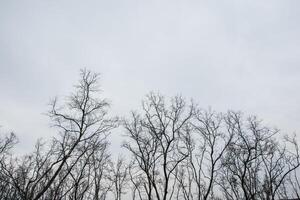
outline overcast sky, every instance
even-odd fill
[[[142,98],[150,91],[157,91],[168,96],[181,94],[188,99],[193,98],[202,107],[206,108],[210,106],[215,110],[224,111],[228,109],[241,110],[248,114],[256,114],[268,124],[280,128],[285,132],[300,132],[300,0],[290,0],[228,0],[224,1],[176,0],[122,0],[96,1],[28,0],[0,0],[0,124],[3,130],[14,130],[20,139],[19,150],[29,150],[37,138],[55,134],[54,130],[48,128],[49,122],[46,116],[42,114],[48,110],[47,104],[51,97],[68,94],[78,79],[79,69],[84,67],[101,73],[101,83],[104,96],[111,100],[113,113],[124,115],[139,106]]]

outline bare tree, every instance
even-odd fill
[[[107,151],[108,142],[96,139],[91,143],[89,144],[89,148],[85,155],[81,158],[77,164],[71,172],[68,180],[67,181],[68,185],[70,186],[68,190],[69,192],[68,199],[89,199],[93,200],[95,199],[100,200],[106,199],[107,194],[111,187],[111,185],[108,178],[109,176],[110,156]]]
[[[262,157],[265,176],[263,187],[264,194],[263,199],[270,200],[275,200],[276,197],[280,197],[287,198],[284,193],[281,192],[281,187],[284,183],[290,174],[297,169],[300,165],[300,161],[298,145],[295,138],[290,139],[289,137],[286,137],[285,140],[288,144],[289,148],[285,146],[280,146],[277,142],[273,141],[265,151]],[[294,147],[293,149],[290,147]]]
[[[79,84],[75,86],[75,91],[61,105],[56,98],[52,101],[50,110],[48,114],[59,135],[47,141],[40,139],[36,142],[33,151],[22,156],[13,155],[12,149],[18,140],[13,133],[6,136],[0,136],[0,199],[11,200],[103,200],[110,199],[121,200],[131,196],[133,200],[218,200],[222,199],[233,200],[272,200],[291,197],[291,193],[299,198],[300,184],[297,174],[300,163],[299,149],[296,137],[286,137],[279,142],[277,138],[280,131],[268,127],[255,117],[246,118],[239,112],[220,113],[209,110],[198,109],[193,103],[188,104],[180,95],[167,101],[162,95],[150,93],[143,102],[141,112],[133,112],[129,119],[122,121],[125,129],[125,140],[123,147],[129,152],[130,160],[120,155],[115,163],[108,149],[110,144],[108,137],[110,131],[118,125],[118,120],[108,115],[109,102],[96,96],[99,92],[98,79],[99,75],[86,70],[82,70]]]
[[[294,170],[292,173],[288,174],[287,180],[283,183],[283,187],[281,187],[282,194],[283,192],[285,196],[289,196],[287,194],[293,193],[292,194],[293,196],[298,198],[299,200],[300,198],[300,187],[299,172],[299,168],[298,170]]]
[[[240,113],[229,112],[227,119],[228,131],[234,133],[236,137],[229,147],[226,151],[226,155],[223,160],[222,177],[220,180],[219,185],[223,188],[224,196],[228,199],[237,199],[254,200],[258,199],[267,200],[273,200],[278,197],[280,197],[279,190],[286,177],[299,166],[299,156],[297,144],[295,140],[289,141],[297,148],[292,152],[288,152],[285,147],[281,147],[276,141],[275,136],[278,132],[278,130],[269,128],[265,126],[255,117],[250,117],[245,121]]]
[[[92,154],[91,161],[90,165],[91,165],[92,186],[93,187],[92,192],[92,200],[105,200],[107,197],[109,191],[111,190],[112,184],[109,180],[110,172],[110,168],[111,164],[110,155],[108,152],[108,144],[107,142],[103,144],[103,146]]]
[[[214,112],[210,110],[209,111],[201,110],[195,110],[194,119],[192,122],[193,132],[193,137],[188,140],[189,142],[189,158],[181,171],[181,176],[179,176],[179,185],[185,199],[190,199],[205,200],[213,198],[215,182],[216,182],[217,174],[221,166],[221,160],[223,157],[224,153],[231,143],[235,133],[225,131],[225,122],[223,114]]]
[[[131,184],[131,192],[132,200],[140,199],[140,200],[144,199],[143,197],[148,195],[143,194],[147,192],[147,180],[143,177],[145,177],[143,171],[142,172],[137,164],[136,166],[136,161],[134,160],[133,159],[129,165],[128,172],[129,179]]]
[[[262,164],[262,156],[268,145],[269,139],[276,133],[265,127],[261,127],[259,121],[255,118],[250,118],[245,122],[241,114],[233,112],[229,112],[227,118],[228,131],[233,133],[237,136],[234,142],[230,146],[223,161],[223,170],[222,184],[226,197],[232,199],[240,199],[251,200],[258,199],[261,192],[260,184],[260,168]]]
[[[2,159],[3,157],[3,156],[7,155],[9,152],[14,146],[17,142],[17,138],[15,134],[14,133],[10,133],[10,134],[3,137],[4,138],[0,137],[0,155]]]
[[[30,155],[26,156],[22,159],[13,163],[11,168],[5,168],[6,175],[10,177],[14,186],[18,191],[22,199],[29,199],[34,200],[43,199],[43,197],[53,190],[54,183],[59,186],[71,175],[73,170],[90,149],[91,142],[104,139],[112,128],[116,127],[116,119],[112,119],[108,117],[107,110],[109,103],[105,100],[97,98],[96,94],[98,91],[98,75],[86,70],[82,70],[80,83],[75,86],[76,90],[68,99],[65,105],[59,106],[56,98],[51,104],[51,108],[49,115],[53,122],[53,125],[60,130],[60,136],[53,139],[48,150],[42,150],[42,144],[38,143],[34,152]]]
[[[5,136],[0,135],[0,199],[17,199],[17,192],[13,186],[11,180],[6,175],[5,170],[7,166],[8,166],[11,159],[11,150],[15,145],[17,142],[17,138],[14,133],[10,133],[9,135],[5,135]]]
[[[188,157],[188,152],[184,140],[189,133],[187,128],[189,120],[192,116],[193,105],[186,105],[185,101],[180,97],[176,97],[171,100],[170,106],[166,105],[164,98],[162,96],[151,93],[143,103],[143,114],[141,115],[133,113],[130,121],[125,121],[124,125],[127,131],[127,142],[125,142],[124,147],[130,151],[136,162],[139,168],[143,173],[138,175],[140,178],[142,174],[145,181],[142,184],[148,200],[155,199],[162,200],[171,199],[174,194],[176,179],[176,172],[179,164]]]
[[[119,155],[117,160],[116,163],[111,163],[111,173],[109,177],[109,179],[112,183],[112,190],[114,194],[115,200],[121,200],[123,195],[124,193],[125,195],[125,190],[128,188],[127,185],[129,182],[129,167],[130,167],[126,162],[123,156]]]

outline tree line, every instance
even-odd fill
[[[127,199],[138,200],[268,200],[286,199],[292,196],[300,198],[300,182],[296,172],[300,165],[299,148],[295,135],[278,139],[281,135],[279,130],[265,126],[261,120],[254,116],[247,117],[240,112],[230,111],[224,113],[201,108],[193,102],[188,102],[179,95],[169,99],[159,94],[151,93],[142,101],[142,108],[125,119],[111,116],[109,110],[110,105],[108,101],[99,97],[99,74],[86,70],[81,70],[79,83],[75,86],[74,91],[64,102],[54,99],[51,103],[48,115],[52,124],[59,133],[51,139],[46,141],[39,139],[30,153],[20,156],[14,155],[13,151],[18,141],[14,133],[6,134],[2,133],[0,139],[0,199],[11,200],[115,200]],[[122,149],[126,151],[125,156],[118,156],[116,160],[109,150],[110,142],[109,136],[117,126],[123,129],[123,140]]]

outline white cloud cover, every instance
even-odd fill
[[[74,1],[42,0],[30,1],[5,0],[0,2],[0,87],[1,93],[0,114],[0,124],[6,129],[15,131],[20,138],[20,149],[25,150],[30,149],[36,138],[55,134],[48,127],[47,117],[41,114],[47,110],[47,103],[52,96],[68,94],[78,79],[78,69],[85,67],[101,73],[103,94],[112,101],[114,113],[123,115],[140,106],[140,100],[151,90],[158,91],[169,96],[180,94],[188,98],[192,98],[203,107],[210,106],[214,109],[222,111],[229,109],[241,110],[248,114],[256,114],[270,124],[278,127],[287,132],[300,131],[299,123],[300,99],[300,14],[299,9],[300,1],[296,0],[276,1],[245,0],[213,1],[162,0],[142,1],[135,0],[87,1]]]

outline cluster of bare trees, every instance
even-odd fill
[[[0,136],[0,199],[11,200],[36,200],[40,199],[49,200],[79,199],[103,200],[107,199],[158,200],[217,200],[221,199],[234,200],[271,200],[287,198],[292,196],[300,198],[300,183],[297,173],[300,162],[299,148],[295,137],[286,137],[278,141],[280,135],[278,130],[264,126],[262,122],[255,117],[245,117],[239,112],[220,113],[210,110],[202,110],[192,102],[188,102],[179,96],[169,99],[157,94],[151,93],[143,100],[141,111],[132,113],[129,118],[121,120],[109,115],[109,103],[104,99],[98,98],[98,74],[82,69],[80,81],[75,90],[62,105],[57,99],[52,101],[51,108],[48,113],[53,126],[57,129],[59,134],[50,141],[38,140],[32,152],[22,156],[13,155],[12,150],[18,141],[14,134]],[[124,135],[124,142],[122,148],[128,150],[125,154],[114,159],[109,150],[109,136],[112,130],[118,126],[122,128]]]

